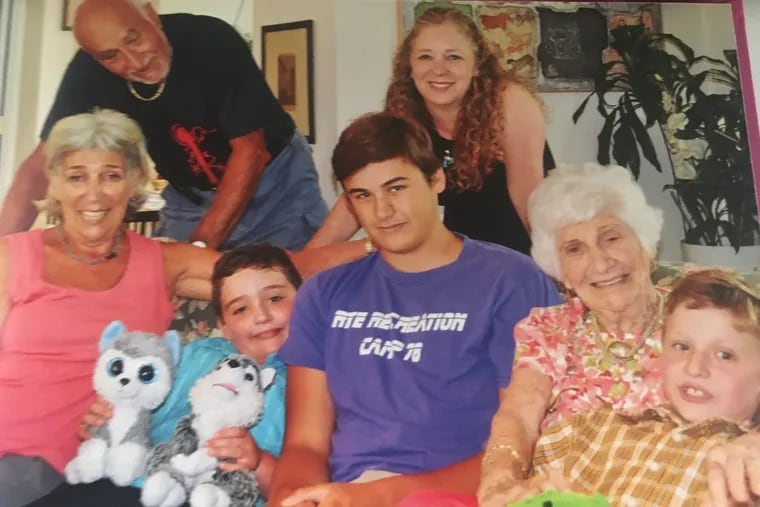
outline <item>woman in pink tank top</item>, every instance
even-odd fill
[[[77,430],[81,416],[93,400],[92,376],[99,335],[108,323],[119,318],[129,328],[163,334],[173,318],[172,295],[209,296],[211,270],[218,253],[186,244],[160,244],[123,228],[125,214],[140,201],[135,198],[148,177],[148,160],[139,126],[125,115],[106,109],[62,119],[52,130],[46,144],[47,168],[50,182],[47,208],[59,219],[59,227],[8,235],[0,241],[0,438],[0,507],[23,505],[46,493],[61,481],[62,468],[73,456],[78,445]]]

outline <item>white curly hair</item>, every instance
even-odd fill
[[[605,166],[594,163],[587,163],[578,165],[561,164],[548,175],[535,189],[528,200],[528,217],[531,227],[532,255],[536,263],[549,275],[558,280],[562,279],[555,236],[560,228],[589,220],[603,212],[611,213],[633,230],[642,246],[653,258],[656,253],[663,225],[662,210],[649,205],[641,188],[634,180],[627,169],[616,165]]]

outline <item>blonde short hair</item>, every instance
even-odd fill
[[[149,179],[150,160],[147,153],[143,134],[138,124],[127,115],[110,109],[96,109],[91,112],[69,116],[61,119],[52,128],[45,144],[46,166],[50,180],[59,174],[63,160],[70,154],[76,151],[94,149],[120,154],[124,157],[127,179],[134,187],[134,193],[130,199],[127,212],[135,212],[144,200],[142,189]],[[60,218],[59,204],[49,189],[46,206],[48,214],[56,218]]]

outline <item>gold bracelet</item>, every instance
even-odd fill
[[[483,465],[489,465],[493,463],[493,453],[500,451],[508,451],[520,467],[520,471],[522,474],[523,478],[527,478],[530,471],[529,467],[525,466],[523,458],[517,450],[510,444],[500,443],[487,448],[484,454],[483,461]]]

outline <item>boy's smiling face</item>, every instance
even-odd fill
[[[232,341],[239,351],[263,364],[269,354],[277,352],[288,336],[290,316],[296,289],[279,269],[267,269],[245,268],[222,280],[221,285],[220,297],[222,316],[219,320],[219,325],[225,337]]]
[[[733,315],[727,310],[711,307],[692,309],[680,304],[667,319],[663,341],[662,369],[665,394],[670,402],[683,418],[693,422],[721,416],[738,422],[750,421],[760,406],[760,337],[738,330]]]

